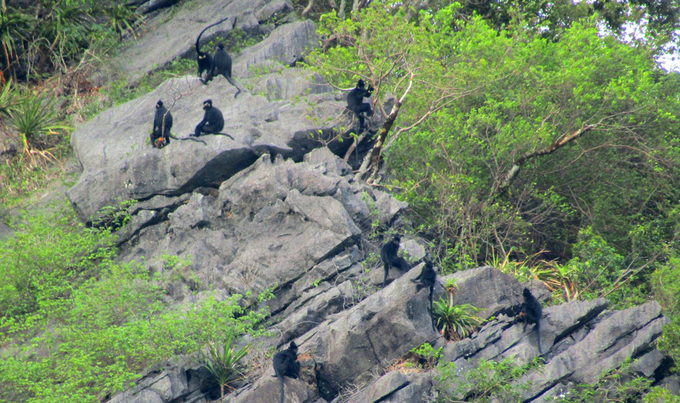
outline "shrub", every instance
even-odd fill
[[[457,368],[454,363],[440,364],[437,368],[437,374],[435,378],[438,384],[437,388],[441,393],[444,402],[456,402],[463,401],[480,403],[484,402],[511,403],[522,401],[522,391],[528,389],[529,382],[518,382],[522,376],[533,370],[541,367],[542,359],[538,357],[526,364],[518,365],[513,358],[507,358],[499,362],[480,359],[477,367],[463,374]]]
[[[32,155],[32,150],[40,143],[47,143],[43,137],[47,134],[52,133],[58,129],[68,129],[68,127],[58,123],[58,117],[54,105],[54,97],[43,94],[33,94],[29,92],[24,92],[24,94],[16,100],[15,104],[9,109],[10,121],[20,136],[20,141],[23,147],[24,152],[28,155]]]
[[[220,387],[221,398],[224,398],[224,391],[225,387],[239,376],[240,372],[239,367],[239,363],[247,354],[249,350],[249,345],[236,350],[232,347],[233,334],[230,334],[221,346],[214,342],[208,342],[208,353],[204,355],[204,362],[206,367],[212,375],[214,379]]]
[[[457,305],[453,304],[450,299],[443,298],[433,303],[433,314],[436,322],[436,326],[441,329],[442,333],[447,340],[452,340],[457,341],[469,336],[484,320],[474,315],[479,309],[469,304]]]
[[[240,294],[219,301],[208,292],[202,296],[201,302],[190,305],[172,304],[165,291],[168,283],[181,280],[170,270],[163,274],[152,275],[146,266],[133,262],[122,264],[113,263],[114,239],[109,232],[86,229],[76,221],[71,208],[64,211],[57,208],[50,212],[34,212],[10,239],[0,243],[0,278],[8,279],[0,284],[0,343],[3,347],[0,357],[0,403],[93,403],[103,401],[107,395],[126,389],[147,368],[177,355],[197,353],[207,344],[249,333],[256,337],[260,332],[254,328],[267,314],[266,310],[248,311]],[[242,353],[228,349],[220,354],[236,362]],[[169,259],[172,265],[182,262]]]

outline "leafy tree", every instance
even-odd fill
[[[333,14],[322,17],[319,31],[325,38],[324,47],[310,58],[334,87],[349,88],[360,77],[376,86],[376,100],[389,92],[397,97],[391,113],[380,111],[388,122],[381,127],[368,165],[371,180],[378,181],[377,170],[383,156],[391,179],[387,186],[399,191],[416,213],[424,232],[434,239],[448,269],[480,264],[492,256],[519,258],[541,252],[544,258],[570,260],[579,232],[589,227],[616,256],[604,281],[612,290],[648,284],[655,260],[666,253],[662,244],[674,241],[677,225],[678,154],[676,137],[680,107],[676,94],[680,88],[677,74],[667,74],[656,66],[652,51],[642,46],[632,46],[600,33],[596,17],[569,23],[556,42],[532,27],[535,21],[522,19],[519,12],[498,35],[498,28],[480,16],[461,18],[461,4],[451,4],[434,13],[421,11],[416,22],[386,3],[373,2],[368,8],[353,15],[353,20],[340,20]]]

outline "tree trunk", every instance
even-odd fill
[[[301,14],[302,16],[306,16],[306,15],[311,9],[314,3],[314,0],[309,0],[309,2],[305,9],[303,10]]]
[[[388,134],[394,123],[398,115],[401,106],[403,102],[403,98],[399,100],[395,100],[395,103],[391,111],[386,120],[378,131],[376,143],[370,153],[365,158],[358,172],[355,176],[355,181],[360,179],[367,173],[369,165],[371,169],[371,177],[373,177],[377,174],[381,156],[382,147]]]
[[[345,19],[345,14],[346,0],[341,0],[340,3],[338,14],[337,14],[340,19]]]
[[[354,138],[354,141],[350,146],[347,151],[343,159],[346,163],[347,162],[351,154],[356,148],[361,141],[363,141],[366,136],[369,132],[368,128],[362,132],[362,134]]]

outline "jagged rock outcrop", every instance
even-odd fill
[[[470,304],[483,309],[476,315],[482,318],[488,318],[503,313],[508,314],[523,302],[522,291],[527,285],[520,284],[517,279],[490,266],[484,266],[477,268],[455,273],[441,278],[441,283],[445,285],[450,280],[454,280],[457,288],[455,301],[457,305]],[[539,282],[528,286],[539,300],[546,301],[549,297],[549,291]]]
[[[369,222],[369,211],[363,199],[375,197],[361,187],[353,186],[350,176],[344,177],[327,168],[325,163],[312,164],[279,158],[272,162],[266,154],[252,165],[222,183],[219,190],[213,189],[204,194],[200,192],[175,197],[157,196],[134,207],[132,221],[125,230],[129,240],[121,246],[122,259],[140,259],[143,255],[152,265],[164,255],[193,256],[193,270],[201,280],[233,292],[258,291],[279,284],[282,291],[280,302],[272,307],[274,311],[282,310],[291,302],[286,294],[297,298],[315,281],[324,280],[350,268],[361,257],[356,251],[343,261],[331,260],[332,267],[324,268],[323,262],[356,245],[362,232],[362,223]],[[326,150],[317,153],[330,153]]]
[[[432,329],[427,311],[427,290],[417,291],[413,281],[422,266],[417,266],[384,289],[376,292],[352,307],[318,315],[316,324],[304,334],[295,337],[300,349],[303,376],[299,380],[286,379],[286,401],[366,403],[390,402],[401,403],[436,401],[435,371],[389,369],[392,364],[405,357],[410,350],[426,342],[444,347],[441,362],[454,362],[461,377],[481,359],[492,360],[514,357],[521,364],[539,355],[536,336],[531,326],[523,333],[523,324],[502,314],[467,339],[447,344]],[[607,311],[607,301],[602,298],[590,301],[577,301],[545,308],[541,329],[541,341],[545,365],[540,371],[530,373],[517,382],[531,384],[524,394],[525,402],[542,402],[576,384],[596,381],[602,372],[619,367],[626,358],[640,359],[629,368],[635,373],[672,386],[678,380],[664,372],[665,357],[652,346],[661,333],[661,328],[666,321],[655,302],[620,311]],[[269,366],[257,380],[228,396],[226,402],[269,403],[278,397],[278,382]],[[300,312],[308,312],[316,298],[308,296],[287,307],[285,316],[289,326],[306,321],[305,315],[295,315]],[[499,278],[484,273],[496,269],[485,267],[460,273],[466,276],[474,275],[481,287],[492,287],[488,280]],[[437,386],[460,399],[467,391],[453,384]],[[349,293],[342,281],[340,286],[319,291],[316,295]],[[349,253],[335,259],[341,267],[352,266]],[[517,291],[509,286],[502,300],[510,302]],[[165,373],[143,381],[139,385],[154,385]],[[484,307],[485,296],[480,296],[471,304]],[[350,386],[357,388],[353,394],[346,391]],[[331,261],[319,264],[330,268]],[[510,312],[518,306],[507,306]],[[164,403],[176,400],[159,400]],[[375,379],[375,374],[385,374]]]
[[[524,393],[523,402],[543,402],[552,401],[552,397],[577,384],[596,382],[605,371],[619,368],[627,358],[640,359],[631,366],[631,371],[664,384],[664,355],[654,349],[654,342],[661,334],[662,327],[667,321],[661,314],[659,304],[653,302],[621,311],[606,311],[607,301],[603,299],[588,301],[578,301],[545,308],[541,328],[541,341],[545,366],[539,371],[531,372],[517,382],[531,385]],[[460,377],[476,366],[479,359],[496,360],[513,357],[520,363],[526,363],[539,355],[536,334],[530,326],[523,332],[523,323],[515,323],[514,319],[503,316],[489,323],[468,339],[446,345],[441,362],[454,362]],[[388,373],[366,388],[372,398],[360,401],[371,403],[382,402],[381,397],[396,394],[406,382],[383,381],[383,378],[396,376]],[[456,398],[462,398],[468,392],[460,383],[454,382],[440,387]],[[481,286],[492,287],[484,278],[483,273],[490,268],[468,270],[469,274],[476,272]],[[419,396],[431,396],[437,392],[423,391]],[[435,372],[426,373],[429,380],[433,381]],[[481,297],[478,306],[483,306],[484,297]],[[369,396],[366,391],[362,396]]]
[[[234,28],[239,28],[251,33],[266,33],[274,29],[273,25],[264,27],[271,18],[293,11],[292,3],[288,0],[216,0],[208,2],[198,2],[169,9],[163,9],[145,21],[143,36],[147,40],[137,40],[128,44],[111,62],[114,76],[124,77],[131,82],[135,82],[145,75],[166,65],[181,56],[195,57],[194,47],[197,36],[204,28],[225,18],[229,19],[205,32],[201,39],[202,44],[207,44],[211,38],[219,34],[224,35]],[[318,42],[314,31],[305,30],[310,35],[301,35],[298,29],[294,40],[281,39],[288,28],[271,34],[272,40],[276,42],[275,51],[267,54],[280,56],[281,62],[292,62],[294,55],[299,55],[311,46],[315,46]],[[239,66],[240,60],[239,55],[231,54],[235,61],[234,71],[236,76],[240,77],[239,73],[252,64],[252,60],[248,60],[243,68]],[[151,10],[160,8],[162,0],[142,4],[142,12],[146,6]]]
[[[391,371],[365,389],[351,396],[343,402],[350,403],[383,402],[390,403],[422,403],[427,401],[427,397],[432,387],[432,383],[431,376],[425,373],[414,372],[408,373],[403,373],[399,371]]]
[[[319,396],[327,402],[336,397],[341,389],[351,383],[361,382],[374,371],[381,371],[414,348],[426,342],[432,343],[440,336],[433,329],[429,317],[427,291],[416,292],[416,286],[411,280],[417,276],[418,271],[414,270],[397,279],[386,288],[373,294],[355,306],[339,314],[333,315],[301,337],[297,339],[301,355],[308,358],[303,358],[303,367],[314,367],[312,380],[316,395],[309,395],[310,389],[294,388],[286,390],[287,402],[296,398],[300,401],[314,402]],[[269,369],[253,386],[244,388],[228,398],[226,402],[271,402],[278,396],[277,380],[271,376],[274,370]],[[290,380],[289,385],[297,385],[300,381]]]
[[[130,199],[146,200],[156,195],[175,196],[206,186],[218,187],[220,183],[251,164],[264,152],[281,155],[299,160],[306,152],[322,144],[309,135],[333,131],[332,119],[342,107],[335,94],[329,93],[305,96],[305,100],[295,103],[288,100],[269,101],[264,97],[246,93],[234,99],[234,89],[225,79],[217,79],[209,86],[203,86],[195,77],[184,77],[168,81],[151,93],[102,113],[76,130],[72,137],[72,145],[84,171],[77,184],[67,193],[81,220],[87,221],[104,206],[116,206],[119,201]],[[224,132],[233,136],[234,140],[224,136],[203,136],[201,142],[172,140],[170,145],[160,150],[151,147],[148,140],[153,120],[154,105],[159,98],[172,105],[173,96],[178,98],[172,109],[175,122],[173,130],[176,137],[187,136],[202,118],[202,100],[212,99],[215,106],[222,110],[225,120]],[[298,95],[302,96],[311,84],[308,80],[306,87],[300,83]]]

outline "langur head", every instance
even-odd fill
[[[206,110],[210,109],[212,106],[212,100],[209,99],[203,102],[203,109]]]
[[[359,79],[357,83],[357,88],[361,88],[361,89],[365,88],[365,82],[361,79]]]
[[[225,44],[219,43],[217,45],[218,50],[224,50],[225,46],[223,45]]]
[[[156,105],[156,109],[161,109],[159,108],[163,107],[163,103],[162,100],[158,100],[158,101]]]

